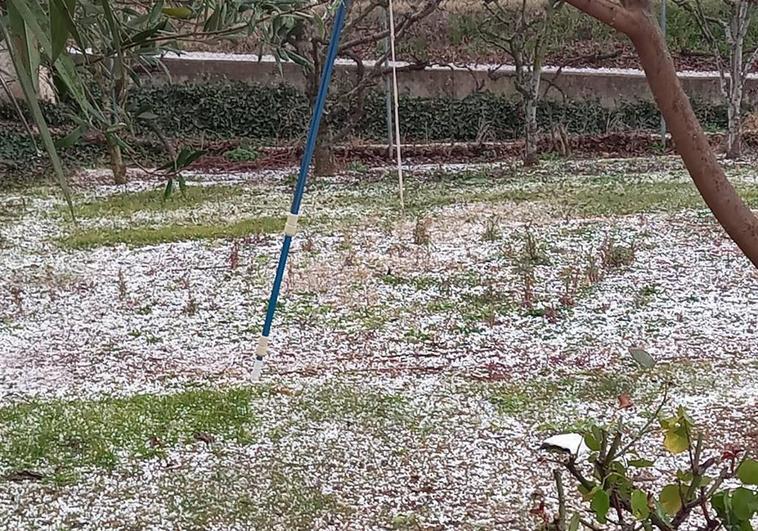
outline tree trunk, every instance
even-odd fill
[[[324,131],[319,137],[314,155],[314,165],[313,172],[314,176],[324,177],[333,176],[337,173],[337,165],[334,151],[332,143],[332,136]]]
[[[676,73],[675,67],[657,23],[650,13],[648,0],[638,0],[624,7],[609,0],[566,0],[573,6],[626,34],[635,46],[651,90],[669,128],[676,147],[698,190],[721,225],[754,265],[758,268],[758,219],[741,199],[721,168],[693,111],[689,100],[682,88]]]
[[[738,4],[732,8],[733,13],[731,22],[730,57],[728,103],[728,124],[726,154],[727,158],[734,159],[741,156],[742,148],[742,106],[744,82],[747,72],[743,62],[744,58],[744,42],[749,22],[748,0],[740,0]]]
[[[110,162],[110,164],[114,180],[114,184],[118,185],[122,185],[127,183],[126,167],[120,146],[114,142],[107,140]]]
[[[728,105],[728,126],[726,142],[726,157],[730,159],[735,159],[740,157],[742,153],[742,118],[741,114],[742,96],[742,92],[741,87],[736,87],[736,91],[733,87],[730,95]],[[739,84],[732,81],[731,83],[732,87]]]
[[[525,131],[524,166],[533,166],[538,163],[537,148],[537,138],[538,128],[536,115],[537,103],[535,99],[525,97],[523,100],[525,119]]]

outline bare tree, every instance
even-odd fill
[[[652,93],[666,121],[677,149],[698,190],[722,226],[753,264],[758,268],[758,219],[741,199],[721,168],[677,76],[676,69],[656,20],[651,13],[649,0],[624,0],[623,5],[610,0],[565,0],[571,5],[628,36],[635,47]]]
[[[525,123],[524,132],[525,144],[523,158],[525,165],[533,165],[538,161],[537,150],[537,139],[538,129],[536,112],[540,97],[540,91],[545,54],[549,44],[552,15],[562,4],[561,0],[547,0],[543,3],[536,5],[528,0],[522,0],[517,3],[507,0],[484,0],[484,6],[489,15],[481,29],[482,38],[490,45],[504,52],[512,60],[514,71],[514,86],[521,98]],[[490,77],[496,79],[510,74],[502,72],[502,65],[490,72]]]
[[[387,65],[388,51],[379,51],[378,44],[389,36],[389,30],[378,22],[385,17],[388,6],[387,0],[372,0],[364,2],[354,2],[350,4],[347,21],[338,53],[340,57],[349,59],[355,64],[354,73],[350,78],[340,80],[331,87],[328,111],[321,129],[315,158],[314,171],[316,175],[333,174],[336,170],[333,146],[351,134],[364,115],[366,95],[391,71]],[[276,51],[281,58],[294,61],[300,65],[306,81],[306,95],[311,102],[315,100],[328,44],[325,29],[332,23],[333,11],[318,5],[314,10],[315,23],[304,22],[292,26],[288,36]],[[396,38],[400,39],[411,28],[434,12],[444,0],[424,0],[408,4],[398,15],[395,26]],[[417,59],[399,67],[401,71],[424,69],[429,64],[425,61]]]
[[[758,54],[758,48],[746,54],[746,39],[755,7],[753,0],[723,0],[724,16],[719,18],[710,10],[706,10],[702,0],[676,0],[677,4],[687,11],[693,18],[716,63],[720,78],[720,86],[721,92],[727,103],[728,113],[728,129],[726,141],[727,158],[735,158],[741,156],[742,146],[741,138],[742,126],[742,105],[744,93],[744,85]],[[728,47],[729,56],[728,62],[724,59],[722,46],[725,42]]]

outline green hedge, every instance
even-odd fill
[[[150,105],[159,116],[162,128],[171,136],[186,137],[231,138],[244,137],[265,141],[280,139],[290,140],[304,135],[309,117],[309,106],[305,96],[290,86],[271,87],[253,86],[240,82],[145,87],[134,94],[135,105]],[[401,131],[408,141],[472,141],[478,139],[481,129],[486,128],[488,139],[505,140],[521,137],[523,118],[518,101],[493,94],[475,94],[463,99],[402,97],[400,101]],[[565,104],[544,101],[538,109],[538,121],[543,128],[554,122],[563,122],[571,134],[594,134],[620,130],[658,130],[660,118],[654,104],[645,102],[621,102],[611,111],[598,103],[584,101]],[[386,112],[384,94],[372,93],[366,99],[364,115],[354,133],[359,138],[380,141],[386,137]],[[696,105],[696,110],[708,128],[723,128],[726,123],[726,111],[724,107]],[[352,110],[335,108],[328,119],[338,129]]]
[[[268,87],[235,82],[147,86],[136,89],[131,100],[135,108],[149,104],[158,116],[160,125],[167,135],[174,138],[216,140],[242,138],[263,144],[278,140],[291,140],[303,137],[310,116],[309,105],[304,95],[290,86]],[[400,103],[401,127],[404,139],[409,142],[450,141],[473,141],[481,137],[490,140],[507,140],[521,137],[523,118],[518,101],[491,94],[476,94],[463,99],[402,97]],[[598,103],[584,101],[567,103],[543,102],[538,108],[538,121],[544,129],[555,123],[563,123],[571,134],[594,134],[623,130],[658,130],[660,119],[654,104],[644,102],[621,102],[611,111]],[[38,157],[29,140],[18,126],[0,130],[0,160],[9,161],[21,169],[35,168],[46,165],[44,157]],[[386,137],[386,112],[384,94],[372,93],[367,97],[364,114],[353,136],[366,140],[383,141]],[[104,156],[100,146],[80,145],[65,151],[63,155],[71,165],[95,164]],[[696,111],[707,129],[723,129],[726,125],[725,107],[695,104]],[[65,104],[44,107],[51,126],[62,132],[72,126],[69,117],[73,109]],[[149,131],[137,131],[137,135],[149,141],[140,144],[139,155],[147,160],[160,160],[160,149]],[[337,106],[329,114],[329,122],[338,128],[351,110]],[[0,118],[8,123],[18,120],[12,108],[0,107]]]
[[[169,136],[222,139],[244,137],[264,142],[278,139],[289,140],[304,135],[309,117],[309,105],[304,95],[291,86],[268,87],[237,82],[218,82],[204,84],[158,85],[142,87],[134,91],[130,104],[137,108],[148,104],[158,116],[161,127]],[[475,94],[463,99],[402,97],[400,101],[401,128],[404,137],[412,141],[469,141],[477,139],[481,129],[485,127],[492,140],[506,140],[520,137],[524,119],[517,101],[493,94]],[[622,130],[658,130],[660,118],[654,104],[645,102],[620,102],[612,111],[595,102],[581,101],[567,103],[543,102],[538,109],[538,121],[543,128],[562,121],[573,134],[593,134]],[[379,92],[367,96],[364,116],[358,125],[355,137],[381,141],[386,135],[385,97]],[[726,111],[724,106],[708,106],[695,103],[696,111],[707,128],[720,129],[726,126]],[[46,107],[45,112],[52,127],[65,127],[70,124],[68,116],[73,110],[64,105]],[[335,127],[340,127],[350,109],[335,108],[328,118]],[[0,108],[0,119],[15,120],[12,108]]]

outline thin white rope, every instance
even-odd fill
[[[396,154],[399,185],[400,201],[401,208],[404,209],[404,190],[403,173],[402,152],[399,117],[399,102],[396,53],[395,48],[395,29],[394,18],[393,1],[389,0],[388,4],[390,32],[390,46],[392,67],[393,81],[394,117]]]

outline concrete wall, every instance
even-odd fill
[[[0,44],[0,76],[2,76],[13,98],[22,101],[25,99],[21,87],[15,77],[15,69],[9,52],[4,44]],[[51,77],[47,69],[43,67],[40,71],[38,82],[39,100],[46,102],[56,102],[56,96]],[[0,101],[8,103],[12,100],[7,91],[0,87]]]
[[[552,81],[559,90],[551,89],[548,93],[548,98],[561,100],[564,96],[570,100],[597,100],[607,107],[614,107],[618,101],[652,100],[643,72],[628,70],[607,70],[591,71],[574,69],[563,71],[557,76],[549,71],[545,73],[546,86]],[[508,96],[517,96],[512,81],[512,73],[500,72],[497,79],[492,79],[486,69],[472,70],[457,68],[434,67],[421,71],[399,72],[400,93],[421,97],[438,97],[443,96],[461,98],[480,90]],[[283,82],[304,89],[304,79],[298,66],[291,64],[277,65],[271,62],[237,61],[218,59],[201,59],[165,58],[164,61],[174,81],[184,81],[204,79],[228,79],[275,85]],[[717,104],[723,103],[717,74],[697,74],[679,76],[687,93],[696,100]],[[751,105],[758,103],[758,77],[752,77],[746,84],[746,104]],[[335,73],[335,81],[354,73],[354,65],[338,64]]]

